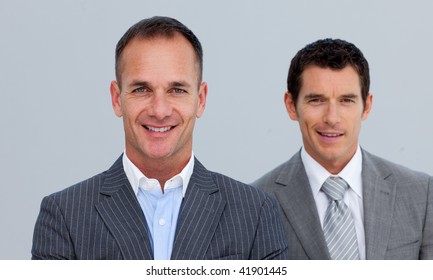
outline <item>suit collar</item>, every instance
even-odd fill
[[[172,259],[204,259],[208,248],[216,229],[224,209],[226,202],[221,196],[218,187],[215,183],[211,173],[195,158],[194,169],[182,207],[178,220],[177,230],[172,253]]]
[[[151,244],[149,238],[149,233],[146,224],[145,218],[137,199],[127,178],[122,165],[122,157],[120,157],[105,173],[100,192],[101,196],[100,200],[94,205],[109,231],[117,243],[124,258],[125,259],[153,259]]]
[[[275,194],[282,208],[285,215],[301,243],[309,259],[330,259],[326,243],[321,226],[310,185],[301,159],[300,151],[287,162],[281,170],[276,180],[277,184],[282,186],[275,189]]]
[[[394,211],[394,207],[396,194],[396,183],[392,179],[392,171],[384,164],[378,161],[376,157],[363,150],[363,170],[362,172],[363,184],[364,221],[366,244],[366,259],[384,259],[389,238]]]

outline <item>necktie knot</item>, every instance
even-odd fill
[[[338,201],[343,199],[345,193],[349,186],[348,185],[346,181],[340,177],[332,176],[331,176],[327,178],[327,179],[324,183],[321,189],[326,194],[329,199],[334,201],[334,200]]]

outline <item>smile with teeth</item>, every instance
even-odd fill
[[[336,133],[331,133],[317,132],[321,135],[327,137],[337,137],[342,136],[342,134]]]
[[[160,133],[169,131],[170,130],[173,128],[172,126],[162,127],[159,128],[150,126],[143,126],[148,130],[149,130],[153,132],[160,132]]]

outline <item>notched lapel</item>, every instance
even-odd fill
[[[171,259],[197,259],[195,260],[204,259],[224,209],[226,202],[220,195],[219,190],[212,178],[211,174],[196,159],[194,169],[182,207],[178,221],[176,236]]]
[[[369,153],[363,152],[363,169],[362,173],[363,183],[364,222],[365,229],[366,259],[384,259],[385,257],[390,234],[391,226],[394,213],[394,208],[396,193],[396,183],[392,182],[392,173],[384,167],[380,168],[376,165]]]
[[[279,186],[274,189],[275,193],[281,207],[285,215],[296,234],[297,237],[309,259],[330,259],[326,243],[321,226],[308,178],[301,160],[300,153],[298,153],[290,160],[282,170],[276,181]],[[290,239],[289,241],[289,250],[290,248]]]
[[[153,255],[149,238],[149,233],[145,221],[144,215],[126,176],[123,170],[121,156],[112,167],[107,171],[107,175],[101,190],[101,195],[105,197],[99,203],[95,204],[95,208],[101,217],[109,231],[117,243],[124,259],[153,259]]]

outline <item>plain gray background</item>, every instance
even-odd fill
[[[109,85],[114,76],[114,47],[128,27],[143,18],[159,14],[175,17],[192,29],[201,41],[204,49],[204,80],[210,84],[206,112],[196,125],[194,148],[196,156],[209,168],[246,182],[251,182],[275,166],[285,161],[301,147],[301,140],[298,124],[289,119],[283,103],[288,66],[293,55],[308,43],[325,37],[340,38],[353,42],[363,51],[370,64],[372,83],[371,90],[374,95],[373,109],[361,132],[361,145],[371,152],[414,169],[433,174],[432,92],[433,70],[433,1],[350,1],[346,0],[310,1],[287,0],[277,1],[106,1],[76,1],[42,0],[34,1],[0,0],[0,92],[1,96],[0,185],[0,259],[29,259],[33,229],[42,197],[62,189],[107,169],[124,150],[122,120],[116,118],[111,107]]]

